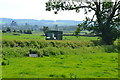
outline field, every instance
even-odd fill
[[[13,33],[3,33],[2,35],[3,41],[4,39],[11,40],[45,40],[45,36],[40,36],[44,34],[40,33],[42,34],[35,34],[29,35],[31,34],[25,34],[13,35]],[[63,36],[63,40],[72,40],[76,41],[83,40],[97,40],[97,37],[78,37],[78,38],[75,36]]]
[[[67,55],[53,56],[49,57],[35,58],[28,57],[16,58],[9,58],[9,65],[5,66],[3,66],[3,78],[69,78],[71,77],[76,78],[74,77],[81,78],[101,78],[99,77],[106,78],[117,78],[118,76],[118,69],[117,71],[118,62],[117,64],[118,60],[117,53],[112,53],[110,54],[104,53],[100,54],[91,54],[71,55]]]
[[[54,40],[56,41],[52,40],[46,41],[44,36],[40,36],[39,34],[24,34],[14,35],[11,33],[4,33],[2,36],[3,41],[2,45],[3,47],[2,54],[3,52],[2,67],[2,77],[5,78],[118,78],[118,50],[116,46],[117,45],[100,45],[96,44],[90,40],[98,40],[98,38],[96,37],[80,37],[78,38],[74,36],[64,36],[62,41]],[[28,56],[30,53],[30,49],[32,52],[33,53],[38,53],[39,57],[33,58]]]

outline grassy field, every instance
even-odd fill
[[[38,35],[40,34],[23,34],[13,35],[13,33],[3,33],[2,36],[3,41],[4,39],[11,40],[45,40],[45,37],[43,36]]]
[[[118,54],[116,53],[109,53],[111,54],[104,53],[96,54],[98,53],[94,54],[89,54],[71,55],[63,55],[47,57],[31,58],[31,57],[13,58],[9,58],[9,65],[3,66],[3,78],[59,78],[69,78],[71,77],[76,78],[74,77],[81,78],[117,78],[118,76]]]
[[[13,35],[13,33],[3,33],[2,36],[3,44],[2,42],[3,47],[2,51],[3,55],[2,60],[2,64],[4,61],[4,65],[2,65],[2,77],[5,78],[76,78],[118,78],[118,50],[116,46],[112,45],[96,45],[90,40],[97,40],[97,37],[80,37],[78,38],[74,36],[64,36],[62,41],[55,40],[51,40],[47,41],[44,36],[40,36],[40,34],[25,34]],[[28,56],[30,54],[30,50],[34,51],[32,52],[34,53],[38,53],[40,57],[33,58]]]
[[[45,40],[45,36],[41,36],[40,34],[25,34],[13,35],[13,33],[3,33],[2,36],[3,41],[4,39],[11,40]],[[84,40],[97,40],[97,37],[87,37],[81,36],[77,38],[76,36],[63,36],[63,40],[71,40],[75,41]]]

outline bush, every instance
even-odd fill
[[[118,52],[117,49],[117,47],[113,45],[104,45],[103,47],[105,51],[105,52],[109,53],[113,53],[116,52],[114,53]]]
[[[60,55],[60,52],[58,48],[52,47],[46,47],[48,48],[43,48],[40,52],[39,54],[41,55],[41,52],[43,56],[48,56],[53,55],[57,56],[55,55]]]
[[[37,41],[38,45],[39,43],[40,48],[42,48],[50,46],[49,43],[50,42],[44,41]]]
[[[39,57],[48,56],[54,55],[52,56],[61,55],[65,55],[67,54],[72,55],[84,53],[84,54],[87,53],[98,53],[107,52],[109,53],[114,52],[118,52],[118,49],[120,53],[120,41],[118,41],[118,44],[114,45],[110,45],[94,46],[94,44],[92,42],[88,41],[61,41],[56,40],[56,41],[51,40],[47,41],[43,41],[23,40],[3,40],[2,44],[3,46],[3,51],[2,49],[3,56],[8,57],[18,57],[29,56],[29,54],[35,54],[37,53]]]
[[[31,30],[27,30],[26,33],[27,34],[32,34],[32,31]]]
[[[11,32],[11,29],[8,27],[7,26],[6,32]]]
[[[103,42],[100,40],[91,40],[91,43],[92,41],[95,46],[102,45],[103,45]]]
[[[6,31],[4,30],[2,30],[2,33],[6,33]]]
[[[119,37],[117,48],[119,53],[120,53],[120,39]]]
[[[23,48],[19,47],[13,48],[9,48],[5,47],[7,48],[3,48],[2,52],[2,56],[5,57],[20,57],[27,56],[29,54],[28,50],[29,52],[29,48]]]
[[[30,49],[29,52],[31,54],[38,54],[39,52],[35,49]]]
[[[67,77],[63,74],[49,74],[49,77],[52,77],[57,78],[55,77],[59,78],[57,77],[61,78],[65,78]]]
[[[29,54],[38,54],[39,57],[47,56],[54,55],[59,55],[60,54],[59,49],[52,47],[49,47],[41,49],[40,50],[36,48],[35,49],[31,49],[29,50]]]
[[[30,41],[29,43],[30,47],[35,48],[40,48],[40,45],[36,42],[38,41]]]
[[[7,60],[2,60],[2,65],[9,65],[9,61],[6,59]]]
[[[59,75],[55,74],[50,74],[49,77],[59,77]]]
[[[25,45],[23,41],[18,41],[14,40],[16,47],[25,47]]]

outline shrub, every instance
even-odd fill
[[[35,48],[39,48],[41,46],[35,41],[30,41],[29,44],[30,47]]]
[[[30,49],[29,52],[31,54],[38,54],[39,52],[35,49]]]
[[[66,78],[66,77],[63,73],[61,76],[62,78]]]
[[[50,74],[49,77],[59,77],[59,75],[55,74]]]
[[[9,48],[5,47],[7,48],[3,48],[2,53],[3,55],[1,56],[6,57],[21,57],[25,56],[29,54],[28,50],[30,49],[28,48],[23,48],[19,47],[13,48]]]
[[[2,33],[6,33],[6,31],[4,30],[2,30]]]
[[[7,40],[3,41],[2,42],[2,46],[5,47],[7,46],[8,48],[10,46],[9,41],[5,41]]]
[[[8,27],[7,26],[6,32],[11,32],[11,29]]]
[[[103,46],[105,50],[105,52],[110,53],[118,52],[117,51],[117,50],[116,46],[112,45],[105,45]]]
[[[52,47],[46,47],[48,48],[43,48],[40,53],[42,52],[43,56],[45,56],[56,55],[60,55],[60,52],[58,48]]]
[[[120,53],[120,39],[119,37],[117,48],[119,53]]]
[[[91,43],[92,41],[95,46],[102,45],[104,43],[100,40],[91,40]]]
[[[37,42],[41,49],[42,48],[50,46],[48,45],[50,44],[46,41],[37,41]]]
[[[26,33],[27,34],[32,34],[32,31],[31,30],[27,30]]]
[[[9,65],[9,61],[7,60],[2,60],[2,65]]]

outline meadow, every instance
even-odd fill
[[[97,54],[97,53],[95,54],[90,54],[72,55],[62,55],[47,57],[43,57],[33,58],[29,57],[13,58],[9,58],[9,65],[1,67],[3,68],[3,78],[76,78],[74,77],[79,78],[118,78],[118,59],[118,54],[116,53],[106,54],[108,53]]]
[[[2,36],[2,47],[3,45],[2,54],[2,77],[5,78],[118,78],[118,57],[119,47],[117,43],[117,41],[115,41],[116,45],[100,45],[97,40],[98,40],[98,37],[78,37],[78,38],[74,36],[63,36],[63,40],[62,41],[56,40],[45,40],[45,36],[40,36],[40,34],[25,34],[13,35],[13,33],[4,33]],[[32,53],[36,53],[40,56],[38,57],[32,58],[34,57],[29,57],[30,51],[31,49]]]
[[[12,35],[15,33],[3,33],[2,36],[3,41],[4,39],[11,40],[45,40],[45,36],[40,36],[43,35],[43,33],[39,34],[38,33],[36,34],[24,34]],[[87,41],[92,40],[96,40],[99,38],[97,37],[88,37],[82,36],[77,38],[76,36],[63,36],[63,40],[70,40],[74,41],[85,40],[89,40]]]

